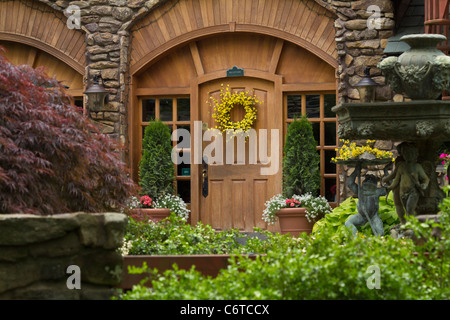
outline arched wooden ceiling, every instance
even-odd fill
[[[327,9],[312,0],[307,1],[293,0],[189,0],[177,1],[173,0],[166,2],[155,9],[131,28],[132,42],[130,73],[135,75],[149,62],[163,55],[171,49],[196,39],[216,34],[232,32],[251,32],[263,34],[286,40],[302,47],[319,57],[333,67],[337,69],[337,52],[335,40],[334,17]]]
[[[85,54],[86,50],[85,35],[81,30],[69,29],[66,24],[66,19],[64,15],[47,5],[34,0],[29,1],[12,1],[0,2],[0,40],[13,41],[28,45],[44,51],[62,61],[82,75],[85,71]]]
[[[16,42],[4,41],[0,41],[0,43],[6,50],[5,55],[11,63],[18,65],[27,64],[33,68],[44,67],[48,76],[56,79],[61,82],[62,85],[68,87],[68,93],[75,96],[81,96],[83,91],[83,76],[75,70],[62,61],[44,51],[28,45]]]

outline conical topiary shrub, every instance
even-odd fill
[[[316,149],[317,143],[314,138],[312,126],[305,115],[300,120],[296,119],[289,125],[284,148],[283,167],[283,195],[289,199],[295,194],[300,195],[310,193],[316,197],[320,188],[320,158]]]
[[[172,144],[171,139],[171,133],[169,127],[159,120],[154,120],[149,123],[145,130],[142,149],[142,157],[139,166],[139,184],[141,188],[141,194],[150,196],[153,200],[164,194],[174,194],[175,169],[171,157]]]

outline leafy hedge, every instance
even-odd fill
[[[300,241],[289,236],[275,235],[269,232],[258,229],[254,230],[259,232],[264,240],[257,237],[248,237],[240,233],[238,229],[225,230],[220,232],[216,231],[209,225],[200,222],[193,226],[186,224],[185,220],[175,214],[171,214],[170,218],[164,220],[158,223],[150,222],[138,222],[129,217],[126,233],[124,237],[124,246],[121,252],[128,255],[171,255],[194,254],[220,254],[243,253],[264,253],[273,249],[281,243],[287,246],[294,246]]]
[[[429,239],[424,245],[418,246],[410,239],[394,239],[389,236],[381,237],[369,236],[359,233],[355,236],[346,228],[336,230],[325,228],[315,235],[301,235],[297,240],[277,241],[281,235],[274,235],[265,254],[252,259],[237,256],[231,259],[231,264],[228,269],[222,270],[216,278],[202,276],[195,268],[188,271],[176,268],[160,273],[156,270],[149,270],[145,265],[141,268],[132,268],[132,273],[147,273],[152,284],[151,288],[141,285],[136,286],[130,291],[121,294],[119,298],[125,300],[134,300],[149,299],[155,300],[168,299],[191,300],[197,299],[206,300],[227,300],[262,299],[267,300],[316,299],[376,299],[389,300],[450,299],[450,199],[446,198],[441,206],[442,213],[440,222],[419,223],[415,217],[409,217],[407,227],[415,231],[416,237]],[[441,239],[432,238],[432,230],[437,227],[441,228]],[[372,287],[377,270],[379,270],[379,289]]]

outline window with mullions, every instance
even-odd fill
[[[295,118],[299,118],[303,115],[307,116],[312,125],[314,137],[317,142],[317,151],[320,156],[320,163],[321,185],[320,194],[326,197],[329,202],[338,202],[337,193],[338,175],[336,165],[331,162],[331,158],[336,157],[337,139],[337,135],[336,114],[330,110],[336,103],[336,93],[315,93],[289,93],[284,96],[284,134],[286,135],[288,126]]]
[[[140,113],[141,117],[140,121],[141,131],[141,144],[145,132],[145,128],[152,119],[158,119],[167,124],[172,132],[177,129],[184,129],[190,132],[190,99],[187,97],[172,97],[150,98],[141,98],[141,108]],[[191,172],[190,164],[183,164],[175,165],[176,179],[175,186],[177,194],[179,194],[188,205],[191,200],[190,180]],[[190,157],[190,141],[183,141],[181,136],[177,140],[172,142],[174,147],[181,142],[184,144],[184,152],[189,154],[188,155],[180,154],[180,156],[186,157]]]

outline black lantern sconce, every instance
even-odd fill
[[[364,76],[358,83],[354,85],[358,91],[360,96],[360,101],[363,102],[374,102],[375,100],[375,95],[376,87],[380,85],[370,78],[370,69],[371,68],[367,67],[364,70]]]
[[[92,111],[99,111],[103,108],[104,104],[108,102],[108,95],[109,93],[103,86],[100,82],[101,76],[99,75],[94,75],[93,78],[92,83],[84,93],[88,97],[88,101],[89,109]]]

